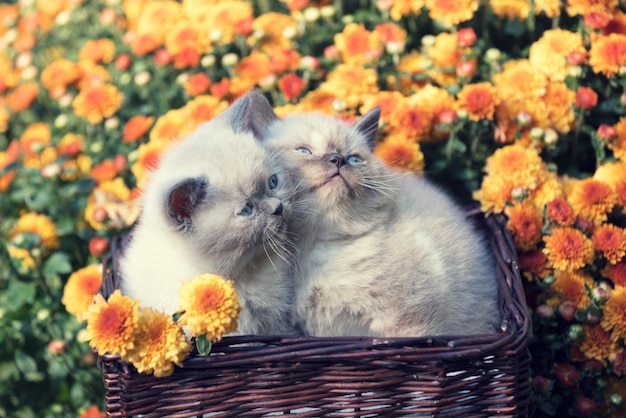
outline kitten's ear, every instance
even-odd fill
[[[191,217],[195,211],[198,205],[205,197],[207,193],[207,181],[202,178],[191,178],[181,181],[169,190],[166,202],[166,214],[174,226],[179,227],[186,228],[190,225]]]
[[[250,132],[259,140],[265,140],[269,135],[269,126],[279,118],[274,112],[269,102],[264,95],[257,90],[252,90],[234,102],[226,112],[228,112],[228,119],[232,128],[235,133]]]
[[[379,123],[380,115],[381,114],[380,107],[375,107],[360,118],[354,125],[354,129],[356,130],[364,136],[371,151],[375,147]]]

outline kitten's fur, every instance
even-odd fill
[[[495,263],[482,237],[467,220],[463,211],[443,192],[422,177],[394,172],[372,155],[379,118],[379,109],[374,109],[352,126],[328,116],[311,114],[289,116],[272,126],[269,139],[265,143],[277,148],[299,169],[303,190],[299,198],[311,207],[306,224],[292,226],[305,238],[301,248],[296,292],[295,319],[306,335],[325,336],[386,336],[464,335],[495,332],[500,322],[495,277]]]
[[[201,274],[214,273],[233,280],[243,309],[239,318],[238,334],[294,334],[290,319],[293,288],[289,286],[287,257],[291,257],[286,226],[292,215],[289,199],[293,189],[289,176],[278,158],[260,144],[267,133],[267,125],[277,118],[266,98],[255,90],[238,100],[220,115],[200,126],[196,131],[166,152],[148,184],[143,195],[142,213],[121,263],[122,293],[139,299],[142,305],[157,308],[169,314],[176,312],[181,283]],[[275,174],[277,182],[269,180]],[[248,215],[248,204],[253,207]]]

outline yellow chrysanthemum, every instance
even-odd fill
[[[576,182],[567,198],[577,214],[588,220],[598,224],[606,221],[608,215],[612,210],[616,203],[616,196],[611,187],[603,182],[590,178]]]
[[[83,45],[79,51],[79,60],[89,60],[95,62],[101,62],[105,64],[110,63],[113,59],[115,55],[115,44],[111,39],[105,38],[93,39],[89,40]]]
[[[594,252],[592,242],[579,230],[569,227],[560,227],[552,229],[552,234],[544,237],[545,245],[544,252],[547,256],[553,268],[569,272],[581,269],[587,264],[593,261]]]
[[[511,181],[503,176],[494,174],[485,176],[481,185],[481,188],[473,193],[473,199],[479,202],[481,207],[481,210],[486,213],[501,213],[504,209],[506,205],[513,202],[512,192],[515,186]]]
[[[592,12],[607,14],[614,10],[618,4],[618,0],[569,0],[565,2],[565,10],[569,16],[583,15]]]
[[[485,171],[488,175],[492,175],[504,177],[512,184],[516,187],[531,191],[537,188],[546,178],[548,174],[547,167],[535,149],[529,148],[517,144],[513,144],[498,149],[486,160]]]
[[[228,107],[228,102],[220,100],[213,96],[209,95],[200,95],[191,100],[181,109],[185,116],[187,122],[183,128],[179,130],[179,137],[184,137],[196,129],[198,125],[215,117]]]
[[[430,141],[428,140],[436,141],[448,137],[449,131],[439,127],[438,116],[444,112],[454,111],[456,105],[454,96],[444,89],[439,87],[436,87],[431,84],[428,84],[423,87],[418,89],[409,99],[419,107],[427,108],[434,117],[430,133],[422,140]]]
[[[139,302],[127,296],[123,296],[119,289],[113,292],[106,301],[100,293],[95,296],[95,303],[89,307],[86,315],[87,325],[87,338],[90,342],[90,346],[98,351],[99,355],[107,353],[125,356],[129,350],[133,349],[135,345],[135,339],[134,334],[138,324],[138,309]]]
[[[249,19],[253,19],[253,4],[246,1],[221,1],[212,3],[206,10],[206,13],[195,18],[193,13],[187,14],[198,31],[205,31],[209,28],[219,31],[221,35],[217,43],[223,45],[230,43],[235,39],[237,23]],[[257,25],[264,26],[265,22],[257,23]]]
[[[626,163],[626,117],[621,117],[615,127],[617,135],[615,139],[608,144],[608,148],[612,150],[615,157],[620,159],[624,163]]]
[[[575,123],[575,115],[572,106],[575,96],[575,92],[569,89],[564,82],[553,82],[547,85],[545,94],[540,99],[544,110],[540,113],[544,116],[538,119],[536,125],[544,129],[552,128],[563,134],[570,132]]]
[[[537,15],[543,12],[548,18],[553,18],[561,14],[561,0],[534,0],[534,11]]]
[[[326,81],[319,87],[320,90],[329,92],[344,100],[348,108],[355,109],[359,107],[371,95],[377,93],[379,89],[376,70],[372,68],[365,68],[360,65],[340,64],[328,74]]]
[[[433,115],[428,105],[417,103],[411,98],[407,98],[400,102],[398,106],[392,110],[388,120],[388,129],[391,135],[401,136],[410,141],[416,142],[429,139],[429,135],[432,127]]]
[[[488,82],[465,85],[458,94],[458,100],[457,105],[459,110],[466,111],[470,120],[478,121],[482,119],[493,120],[496,107],[499,103],[500,99],[494,86]]]
[[[182,329],[173,320],[171,316],[150,308],[139,309],[137,328],[134,335],[134,348],[123,358],[136,366],[138,373],[150,373],[157,377],[169,376],[174,372],[174,364],[182,368],[182,362],[192,349],[192,345],[185,335]]]
[[[415,172],[422,172],[424,165],[424,157],[422,152],[418,143],[401,135],[391,135],[386,137],[383,141],[377,144],[374,152],[377,157],[384,161],[389,165],[403,170]]]
[[[571,301],[579,309],[584,309],[588,307],[590,299],[585,288],[593,285],[593,279],[589,276],[580,272],[574,272],[556,271],[555,276],[556,280],[551,284],[551,289],[557,294],[546,302],[552,306],[557,306],[566,301]]]
[[[93,264],[80,269],[72,273],[64,287],[62,299],[61,301],[67,311],[73,315],[79,320],[85,320],[85,315],[92,304],[102,282],[102,266],[98,264]]]
[[[425,0],[425,5],[428,10],[429,16],[431,19],[443,22],[445,26],[450,27],[471,19],[478,8],[479,4],[479,0]]]
[[[584,356],[589,359],[594,359],[604,363],[616,354],[617,346],[611,339],[611,333],[607,331],[600,325],[584,325],[583,327],[583,331],[584,337],[580,345],[580,349]]]
[[[238,323],[238,317],[241,307],[232,281],[226,280],[221,276],[210,274],[203,274],[183,284],[180,289],[179,310],[184,313],[178,320],[179,324],[187,327],[192,336],[206,335],[207,341],[218,342],[224,334],[236,332]]]
[[[402,55],[396,68],[396,72],[389,75],[386,80],[389,87],[391,89],[401,92],[406,95],[410,94],[412,90],[416,90],[426,84],[426,80],[421,80],[415,76],[422,74],[426,74],[426,68],[427,58],[417,51],[412,51]]]
[[[108,84],[102,84],[87,87],[81,90],[72,103],[75,115],[83,117],[93,124],[100,123],[104,118],[108,118],[114,115],[121,106],[124,99],[124,94],[118,90],[116,86]]]
[[[382,48],[377,34],[366,29],[364,25],[354,23],[350,23],[344,27],[343,31],[334,36],[334,42],[341,55],[343,62],[353,64],[362,64],[374,61],[382,52]]]
[[[622,182],[626,179],[626,160],[614,161],[606,162],[597,168],[593,176],[593,179],[600,181],[610,186],[614,189]],[[626,118],[623,118],[623,123],[624,143],[626,145]],[[625,148],[625,157],[626,155],[626,146]]]
[[[586,51],[581,34],[561,29],[546,30],[539,39],[531,45],[529,52],[529,61],[536,71],[543,72],[550,80],[559,81],[563,81],[569,73],[569,65],[566,58],[571,52],[577,52],[586,53]]]
[[[589,63],[594,72],[603,74],[608,77],[613,77],[622,67],[626,66],[626,34],[620,34],[614,33],[607,36],[601,36],[593,40],[589,53]]]
[[[254,30],[260,30],[264,35],[261,46],[265,51],[270,51],[275,48],[289,48],[291,43],[291,36],[284,36],[291,31],[293,35],[297,34],[297,22],[289,15],[276,12],[266,12],[255,18],[251,25]]]
[[[35,267],[35,262],[30,252],[26,249],[17,247],[13,245],[7,245],[7,248],[10,258],[18,262],[21,269],[29,270],[33,270]]]
[[[455,85],[457,84],[456,68],[463,58],[463,49],[458,47],[458,41],[456,35],[451,33],[443,32],[435,36],[433,45],[428,48],[426,54],[433,64],[433,68],[428,72],[429,76],[442,86]]]
[[[489,3],[494,14],[499,17],[502,18],[518,19],[523,20],[527,19],[531,10],[530,3],[526,0],[489,0]]]
[[[51,143],[51,130],[48,124],[41,122],[37,122],[28,126],[24,131],[20,137],[19,140],[21,147],[27,157],[34,157],[39,155],[43,149],[44,149]]]
[[[593,232],[592,239],[595,251],[601,252],[610,264],[614,265],[620,262],[626,253],[626,232],[624,229],[612,224],[603,224],[595,228]]]
[[[183,11],[180,3],[172,0],[165,0],[156,2],[149,1],[145,4],[136,19],[136,32],[139,37],[145,34],[149,34],[155,37],[157,44],[161,45],[164,41],[166,35],[174,24],[180,20],[183,16]]]
[[[604,329],[612,333],[611,340],[616,341],[625,337],[626,337],[626,315],[623,313],[626,312],[626,286],[616,286],[614,290],[611,293],[609,298],[602,308],[603,314],[601,324]]]
[[[534,68],[528,60],[512,60],[504,63],[502,72],[495,74],[492,78],[494,84],[498,90],[499,96],[505,101],[516,100],[541,97],[545,92],[548,82],[547,76]],[[519,88],[519,86],[524,86],[524,88]]]
[[[168,148],[169,144],[159,141],[149,141],[148,143],[140,145],[138,149],[138,157],[131,167],[131,171],[136,178],[137,186],[140,188],[144,187],[149,177],[149,173],[158,168],[161,157],[166,149]]]
[[[565,194],[560,180],[557,174],[553,172],[548,172],[543,182],[534,190],[530,192],[529,197],[536,207],[542,208],[547,204],[552,201],[559,198],[563,198]]]
[[[15,226],[11,230],[9,234],[9,238],[12,239],[17,235],[24,232],[28,232],[39,236],[40,240],[37,245],[49,250],[59,248],[57,229],[55,225],[49,217],[45,215],[33,212],[29,212],[20,216]]]
[[[393,20],[398,21],[402,19],[402,17],[408,16],[414,14],[419,14],[421,10],[424,6],[424,0],[396,0],[392,2],[392,6],[390,10],[390,15]]]

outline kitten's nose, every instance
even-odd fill
[[[279,202],[273,213],[273,215],[282,215],[284,208],[282,202]]]
[[[327,161],[334,165],[338,168],[342,167],[345,163],[345,159],[342,155],[336,154],[329,154],[327,157]]]

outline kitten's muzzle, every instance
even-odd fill
[[[338,168],[339,168],[346,164],[346,160],[343,156],[339,154],[334,153],[332,154],[327,154],[322,158],[326,161],[334,165]]]
[[[282,202],[279,202],[277,206],[275,208],[272,214],[272,215],[276,215],[279,216],[283,214],[284,210],[284,204],[283,206]]]

